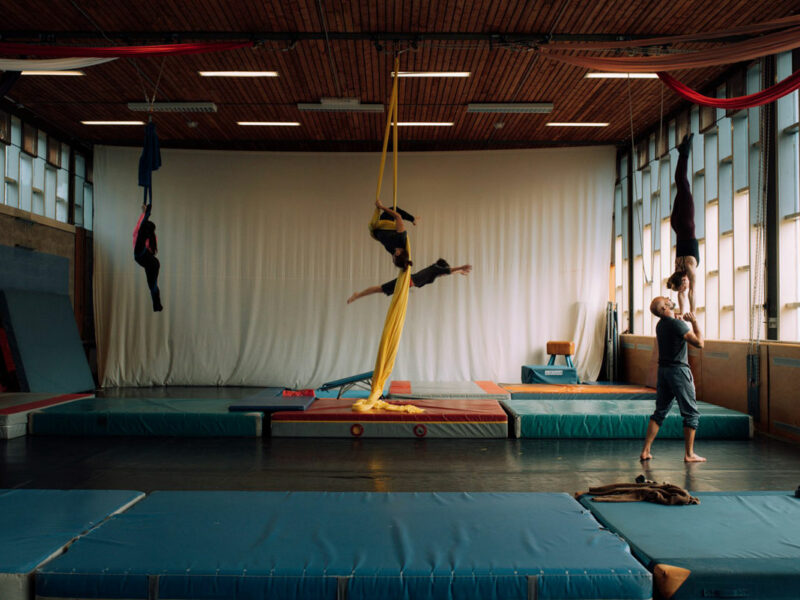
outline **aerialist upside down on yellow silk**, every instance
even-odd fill
[[[392,371],[397,353],[407,310],[411,272],[410,247],[407,236],[405,236],[405,252],[402,260],[396,263],[401,269],[387,314],[378,350],[369,398],[356,401],[352,406],[352,410],[358,412],[366,412],[374,410],[385,410],[410,413],[420,413],[424,410],[413,405],[399,405],[386,402],[380,399],[385,384]],[[392,222],[385,222],[384,227],[390,227],[404,233],[401,215],[397,211],[397,162],[398,152],[397,119],[398,77],[394,77],[389,112],[386,124],[376,195],[376,213],[370,223],[370,232],[372,236],[380,217],[383,206],[380,202],[380,193],[390,132],[393,128],[393,212],[396,216]],[[394,65],[394,72],[399,73],[399,59],[395,56]]]

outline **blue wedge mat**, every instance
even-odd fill
[[[513,399],[500,401],[512,417],[515,435],[522,438],[604,438],[608,439],[643,438],[656,403],[637,400],[519,400]],[[750,416],[733,410],[703,402],[697,402],[701,420],[696,434],[698,439],[749,439],[752,435],[752,420]],[[673,404],[672,408],[663,423],[659,432],[659,438],[683,438],[683,425],[677,405]]]
[[[95,526],[113,513],[121,510],[145,496],[140,492],[124,491],[76,490],[0,490],[0,597],[4,600],[26,600],[30,597],[29,574],[38,566],[65,548],[73,539]]]
[[[65,295],[32,291],[10,290],[0,290],[0,320],[7,332],[22,392],[41,392],[74,393],[94,390],[94,381],[83,349],[69,297]]]
[[[371,371],[324,383],[319,387],[323,391],[339,387],[349,383],[355,383],[370,379],[373,375],[375,371]]]
[[[341,398],[355,399],[364,398],[368,398],[370,394],[370,390],[358,390],[352,389],[341,394]],[[338,394],[338,389],[334,389],[322,390],[321,388],[314,391],[317,398],[336,399]]]
[[[159,492],[154,493],[141,503],[77,542],[68,552],[36,573],[37,594],[45,598],[215,600],[320,598],[325,599],[505,599],[649,599],[653,593],[651,576],[631,555],[624,541],[602,529],[587,511],[566,494],[515,493]]]
[[[256,437],[261,436],[263,415],[258,412],[228,412],[231,399],[207,398],[163,398],[116,397],[81,400],[31,413],[29,417],[30,432],[39,435],[121,435],[144,436],[217,436]]]
[[[265,392],[231,403],[227,410],[234,412],[258,412],[271,413],[281,411],[305,411],[314,401],[314,396],[284,396],[280,393],[271,395],[266,389]],[[274,388],[268,388],[269,391]]]
[[[665,506],[645,502],[625,503],[594,503],[588,495],[580,499],[603,524],[626,539],[639,559],[652,570],[657,564],[681,567],[691,571],[688,578],[678,589],[672,600],[687,600],[715,598],[730,598],[794,600],[800,597],[800,500],[790,492],[708,492],[695,494],[701,501],[700,505],[682,506]]]
[[[21,248],[0,245],[0,289],[12,289],[38,291],[65,295],[69,295],[69,268],[70,262],[67,257],[59,256]]]

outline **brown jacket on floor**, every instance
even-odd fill
[[[645,501],[667,505],[680,505],[699,504],[701,500],[690,495],[687,491],[680,487],[669,483],[662,483],[646,482],[644,483],[618,483],[590,488],[588,492],[576,493],[576,498],[586,494],[595,496],[592,500],[596,502],[624,502]]]

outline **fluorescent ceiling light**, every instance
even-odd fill
[[[453,125],[453,122],[398,122],[398,126],[419,126],[423,127],[428,126],[440,126],[444,127]]]
[[[77,70],[67,70],[59,71],[45,70],[41,70],[27,71],[23,70],[20,75],[27,76],[81,76],[85,75],[84,72]]]
[[[467,106],[467,112],[478,113],[550,113],[553,109],[553,103],[469,103]]]
[[[383,112],[384,108],[383,104],[362,104],[358,98],[321,98],[320,103],[298,103],[297,108],[302,111],[342,112]]]
[[[272,122],[268,121],[261,122],[251,121],[240,121],[236,123],[241,126],[300,126],[300,122],[282,122],[276,121]]]
[[[605,127],[610,124],[606,122],[550,122],[546,124],[547,126],[570,127]]]
[[[99,125],[122,126],[127,126],[144,125],[144,121],[106,121],[98,120],[96,121],[80,121],[84,125]]]
[[[217,113],[217,107],[215,103],[211,102],[155,102],[151,104],[146,102],[131,102],[127,105],[130,111],[147,112],[173,112],[184,113],[189,112],[193,113],[197,112],[212,113]]]
[[[600,78],[623,79],[657,79],[658,75],[655,73],[622,73],[600,72],[590,72],[585,75],[585,78]]]
[[[397,74],[402,78],[464,78],[470,76],[470,72],[441,72],[409,71],[401,71]],[[392,76],[394,76],[394,72],[392,72]]]
[[[275,71],[198,71],[199,75],[205,77],[242,77],[246,78],[267,77],[277,77],[278,73]]]

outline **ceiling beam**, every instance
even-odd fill
[[[217,41],[250,40],[255,43],[272,41],[295,42],[310,40],[357,41],[390,42],[464,41],[483,42],[500,45],[507,44],[535,44],[550,41],[571,42],[610,41],[625,41],[649,38],[660,34],[633,35],[620,33],[594,34],[503,33],[445,32],[271,32],[245,31],[238,32],[222,31],[108,31],[101,33],[97,31],[11,31],[0,30],[0,41],[9,42],[53,43],[66,40],[75,41],[79,40],[94,41],[107,45],[109,38],[130,43],[134,41],[145,42],[178,43],[185,41]]]

